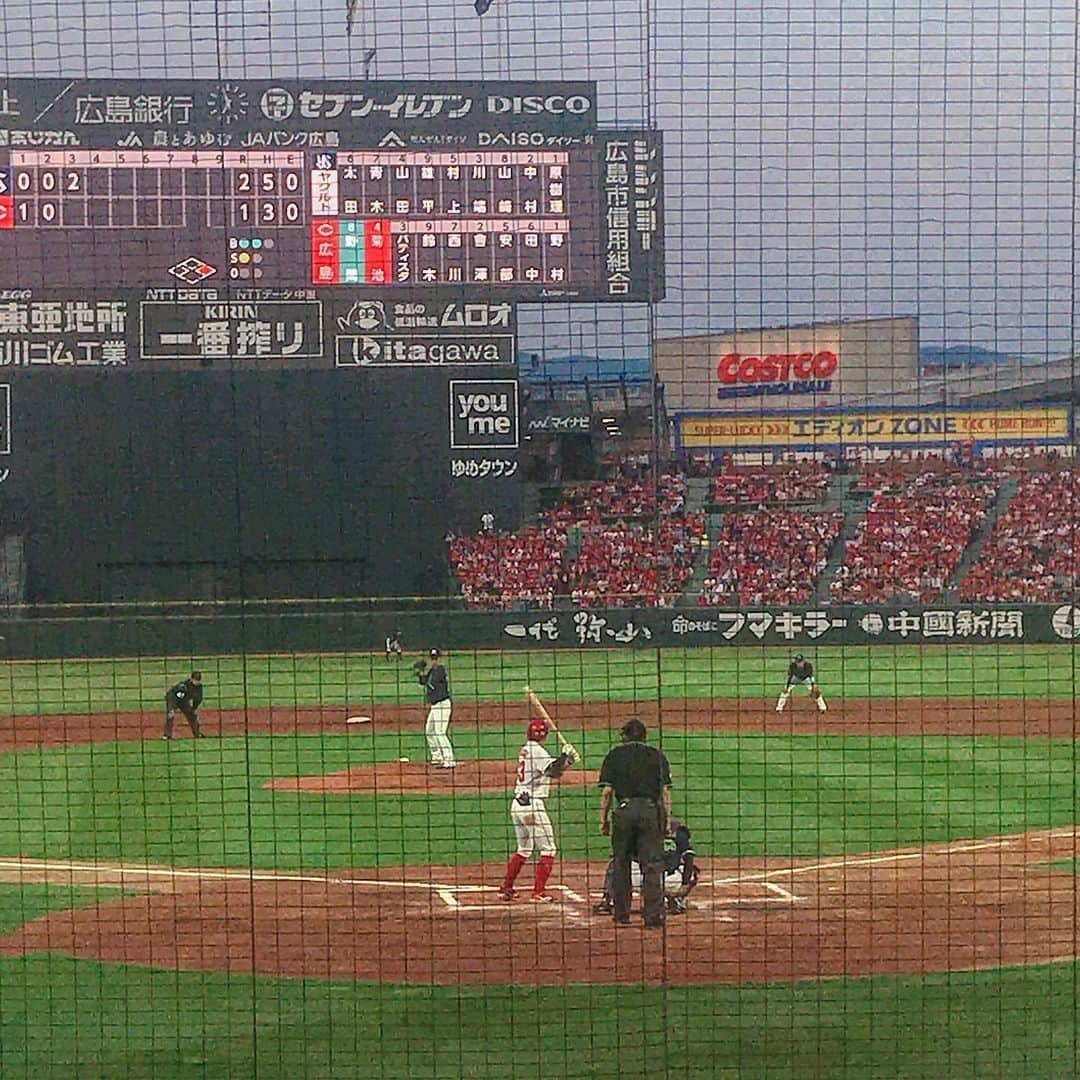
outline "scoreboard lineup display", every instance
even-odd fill
[[[386,288],[523,300],[644,301],[663,295],[661,145],[654,131],[605,131],[596,126],[594,84],[263,82],[238,83],[14,80],[0,90],[0,255],[21,288],[138,289],[174,285],[247,286],[273,290],[346,290],[375,297]]]

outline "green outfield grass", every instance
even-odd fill
[[[1054,1078],[1076,1075],[1078,965],[762,986],[679,988],[430,988],[245,977],[121,967],[42,954],[0,960],[0,1076],[43,1078],[335,1077],[652,1077],[869,1078]],[[448,815],[445,798],[300,794],[262,789],[270,777],[315,774],[425,753],[420,732],[380,733],[377,725],[350,732],[84,745],[0,754],[0,855],[287,869],[503,860],[512,844],[505,794],[456,799]],[[750,735],[699,731],[663,737],[676,779],[674,801],[705,856],[760,855],[810,857],[1017,832],[1078,821],[1077,744],[1065,741],[929,736]],[[190,658],[13,663],[0,667],[0,711],[33,714],[161,708],[164,687],[196,663],[206,671],[208,708],[420,701],[408,664],[358,653],[344,656]],[[451,654],[451,673],[458,700],[519,701],[526,678],[552,701],[771,696],[786,671],[788,650],[741,649]],[[1069,647],[1013,646],[1002,648],[829,648],[812,653],[829,697],[1073,698],[1078,653]],[[608,842],[595,831],[596,789],[566,787],[550,801],[564,858],[604,857]],[[111,898],[116,891],[0,884],[0,932],[49,910]],[[452,734],[461,758],[514,758],[522,731],[456,723]],[[568,730],[593,769],[614,740],[612,732]]]
[[[208,707],[231,708],[383,702],[418,702],[421,698],[408,661],[388,662],[379,654],[154,658],[8,662],[0,666],[0,714],[108,712],[160,707],[166,686],[197,666],[204,669]],[[455,699],[462,701],[520,701],[523,682],[530,681],[542,695],[555,700],[652,700],[658,698],[728,698],[773,696],[784,681],[792,650],[746,647],[704,649],[544,650],[525,652],[454,652],[448,662]],[[1080,672],[1080,649],[1063,645],[951,646],[833,646],[805,650],[815,663],[823,689],[831,698],[957,697],[1074,698]]]
[[[0,998],[5,1006],[0,1073],[18,1077],[114,1080],[119,1077],[152,1077],[158,1080],[256,1076],[265,1080],[407,1078],[506,1080],[519,1077],[647,1079],[662,1076],[730,1080],[893,1080],[1062,1080],[1075,1075],[1077,965],[897,978],[852,979],[770,986],[722,986],[685,989],[583,987],[430,989],[154,971],[41,955],[0,961]]]
[[[257,736],[173,742],[115,743],[21,752],[0,757],[0,853],[210,866],[254,866],[279,869],[467,862],[505,858],[511,839],[505,793],[455,800],[448,816],[445,796],[329,795],[263,789],[273,777],[320,774],[424,752],[420,734],[374,735]],[[700,851],[718,856],[827,854],[863,851],[1013,832],[1073,822],[1077,800],[1077,743],[935,737],[767,736],[702,733],[664,738],[675,778],[675,812],[692,824]],[[568,858],[603,857],[608,842],[595,829],[596,788],[585,786],[558,790],[549,804],[557,823],[562,854]],[[508,771],[522,739],[516,730],[455,733],[458,755],[508,760]],[[594,770],[613,740],[603,731],[567,731]]]

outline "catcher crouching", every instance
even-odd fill
[[[671,830],[664,840],[664,887],[665,903],[668,914],[674,915],[687,913],[687,898],[698,882],[699,869],[692,843],[691,831],[687,825],[673,818],[671,822]],[[593,908],[596,914],[612,915],[613,911],[613,859],[605,875],[603,898]],[[632,889],[641,889],[641,871],[638,862],[633,862],[631,868]]]

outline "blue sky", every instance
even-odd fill
[[[345,38],[342,0],[0,0],[0,45],[7,74],[183,77],[360,76],[363,50],[378,48],[373,73],[380,78],[591,78],[600,84],[601,119],[620,124],[655,123],[666,139],[668,298],[657,310],[653,329],[663,336],[733,327],[918,312],[924,342],[973,343],[1025,354],[1058,356],[1072,352],[1076,213],[1074,166],[1077,103],[1076,4],[1061,2],[942,3],[888,2],[749,3],[732,0],[587,1],[497,0],[482,20],[468,3],[362,0],[354,38]],[[651,322],[644,308],[552,307],[522,312],[522,349],[641,354]]]

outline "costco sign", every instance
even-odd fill
[[[749,355],[732,352],[721,357],[717,366],[717,378],[721,384],[716,394],[721,399],[765,395],[825,393],[832,388],[831,378],[839,366],[838,354],[830,349],[787,354]]]

